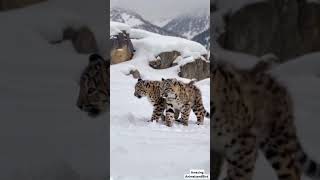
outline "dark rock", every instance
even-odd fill
[[[98,52],[98,48],[96,40],[94,34],[88,27],[84,26],[77,30],[76,32],[72,38],[72,42],[75,49],[78,53],[86,54]],[[71,34],[72,36],[72,32],[67,32]]]
[[[132,75],[134,79],[141,79],[141,76],[139,71],[137,70],[129,70],[131,71],[128,73]]]
[[[63,30],[62,39],[53,41],[50,41],[51,44],[57,44],[61,43],[65,41],[71,41],[75,50],[79,53],[84,54],[96,53],[98,52],[98,48],[97,41],[96,41],[94,33],[90,30],[90,28],[86,26],[83,26],[78,29],[76,29],[72,27],[68,27]]]
[[[173,62],[175,61],[177,57],[181,56],[181,53],[177,51],[172,51],[170,52],[163,52],[158,55],[157,55],[155,60],[149,62],[149,65],[155,69],[163,69],[171,67],[175,65]]]
[[[290,1],[280,0],[271,0],[263,2],[258,2],[254,4],[250,4],[242,8],[236,12],[227,16],[225,19],[225,32],[217,38],[220,46],[226,49],[251,54],[258,56],[271,52],[275,54],[283,61],[308,53],[320,50],[320,4],[314,3],[308,3],[303,0],[294,0]]]
[[[133,57],[134,53],[135,50],[134,50],[132,42],[131,42],[129,34],[125,32],[123,32],[111,37],[112,47],[111,48],[111,64],[115,64],[130,60]]]
[[[202,57],[203,58],[198,58],[194,60],[196,61],[190,62],[180,66],[180,71],[178,74],[179,76],[184,78],[201,80],[210,77],[210,62],[206,60]]]

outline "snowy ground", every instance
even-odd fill
[[[72,0],[67,2],[63,0],[49,0],[49,2],[17,10],[0,13],[0,21],[5,23],[0,30],[0,44],[1,48],[0,69],[0,92],[1,96],[0,107],[0,140],[1,144],[0,153],[0,179],[7,180],[39,180],[72,179],[67,174],[79,175],[79,179],[102,179],[106,177],[107,165],[106,161],[108,149],[106,141],[108,136],[107,125],[108,113],[98,119],[90,119],[76,108],[76,101],[78,93],[78,81],[81,71],[87,63],[87,55],[77,55],[70,42],[54,45],[49,44],[49,40],[56,40],[62,37],[62,28],[70,24],[76,26],[87,24],[91,26],[97,35],[99,46],[102,50],[107,40],[105,22],[105,1],[92,3],[85,0]]]
[[[131,30],[133,36],[140,36],[140,40],[133,40],[133,44],[137,51],[136,52],[133,60],[120,64],[112,65],[110,71],[111,76],[110,80],[111,86],[110,124],[111,154],[111,175],[114,180],[130,179],[162,179],[171,180],[183,179],[184,174],[188,174],[190,169],[203,169],[209,173],[210,155],[210,138],[209,119],[205,119],[203,127],[196,125],[196,118],[193,113],[190,119],[190,123],[188,127],[179,124],[175,124],[170,128],[160,123],[152,122],[154,123],[146,122],[151,118],[152,110],[152,106],[146,98],[139,99],[134,96],[134,86],[137,80],[127,75],[130,69],[138,69],[142,75],[142,79],[157,80],[161,80],[161,78],[177,78],[178,66],[161,70],[155,70],[148,65],[149,60],[160,51],[171,50],[181,50],[183,55],[188,56],[193,55],[197,56],[201,51],[205,53],[205,49],[199,44],[177,38],[159,36],[138,30]],[[205,107],[209,111],[210,83],[208,78],[195,84],[201,89]],[[180,80],[188,81],[185,78]]]

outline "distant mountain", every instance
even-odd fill
[[[182,36],[176,33],[172,32],[160,27],[153,24],[146,20],[140,15],[137,13],[133,11],[121,8],[112,8],[110,14],[110,19],[113,21],[124,23],[130,26],[131,27],[141,29],[152,32],[157,33],[163,35],[175,36],[182,37]]]
[[[171,31],[187,38],[190,39],[209,29],[210,23],[210,19],[209,14],[208,14],[204,11],[197,11],[199,12],[198,14],[194,13],[187,14],[181,15],[175,18],[162,27],[168,31]]]
[[[198,42],[206,47],[206,48],[210,48],[210,33],[209,29],[199,34],[192,38],[192,40]]]
[[[156,20],[152,23],[162,28],[172,20],[173,19],[162,19],[160,20]]]

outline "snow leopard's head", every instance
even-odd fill
[[[78,108],[82,111],[87,112],[89,116],[94,117],[99,115],[107,110],[107,106],[109,102],[109,96],[110,92],[109,83],[109,70],[110,66],[109,62],[104,60],[100,55],[96,54],[92,54],[89,58],[89,62],[87,66],[82,73],[80,79],[80,89],[78,98],[77,103]]]

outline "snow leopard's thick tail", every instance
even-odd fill
[[[300,143],[299,142],[296,157],[298,159],[296,159],[300,167],[304,174],[308,176],[313,179],[318,180],[320,180],[320,165],[319,163],[315,161],[307,155],[303,149]]]

